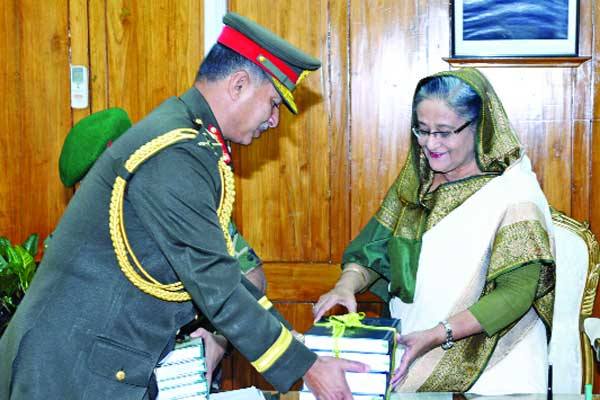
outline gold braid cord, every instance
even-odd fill
[[[173,302],[182,302],[191,300],[191,296],[185,289],[181,281],[169,284],[162,284],[155,279],[144,269],[135,255],[127,238],[123,215],[124,195],[127,181],[118,175],[113,186],[109,214],[109,225],[112,242],[119,265],[126,278],[135,286],[142,291],[161,300]],[[191,129],[176,129],[160,136],[143,145],[131,155],[125,163],[125,169],[132,174],[142,163],[165,148],[180,141],[197,138],[198,132]],[[221,202],[217,212],[224,235],[228,252],[233,255],[233,245],[228,229],[229,220],[232,212],[235,193],[233,174],[229,166],[221,158],[218,165],[222,183]]]
[[[235,200],[235,185],[233,173],[230,166],[225,163],[224,158],[221,158],[218,162],[218,167],[222,185],[220,204],[217,213],[220,225],[223,231],[228,253],[233,257],[235,252],[231,236],[228,229],[233,209],[233,204]]]

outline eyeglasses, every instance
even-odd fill
[[[412,127],[411,129],[414,135],[419,139],[424,139],[432,136],[444,140],[448,138],[453,134],[458,134],[471,124],[475,120],[470,120],[465,123],[456,129],[452,131],[434,131],[432,132],[428,131],[424,131],[416,127]]]

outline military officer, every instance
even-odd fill
[[[153,397],[153,368],[173,348],[176,331],[195,317],[196,309],[249,360],[277,390],[286,391],[301,377],[319,399],[352,399],[343,372],[366,370],[363,364],[317,356],[292,336],[289,324],[277,313],[267,298],[241,275],[229,226],[235,190],[227,141],[248,145],[269,128],[277,126],[281,102],[294,113],[298,113],[292,92],[308,71],[319,69],[320,63],[254,22],[231,12],[224,17],[224,30],[201,66],[193,87],[179,97],[168,99],[105,150],[86,175],[56,229],[31,286],[0,341],[0,399],[145,399]]]
[[[108,147],[121,135],[131,127],[132,123],[126,111],[116,107],[95,112],[77,122],[70,130],[65,139],[59,158],[59,175],[61,180],[66,187],[72,187],[78,184],[103,152]],[[198,318],[180,329],[179,338],[192,337],[203,337],[207,361],[206,379],[214,391],[219,389],[221,373],[219,364],[229,347],[226,338],[210,329],[210,325],[204,318]],[[229,232],[234,248],[234,256],[238,261],[243,276],[256,286],[262,293],[266,294],[266,277],[262,266],[262,262],[254,250],[243,237],[232,220],[229,225]],[[47,247],[51,240],[51,234],[43,243]]]

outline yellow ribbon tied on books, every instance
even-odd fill
[[[342,315],[335,315],[327,317],[327,322],[321,322],[315,323],[315,326],[322,326],[332,329],[333,347],[332,351],[336,358],[339,358],[340,351],[339,346],[339,338],[343,337],[346,328],[359,328],[369,330],[391,331],[393,334],[393,346],[391,354],[391,369],[395,364],[395,357],[397,341],[396,329],[394,327],[365,325],[361,322],[365,317],[365,312],[361,312],[357,313],[349,313]]]

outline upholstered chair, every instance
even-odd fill
[[[600,320],[591,316],[597,289],[600,265],[600,251],[599,246],[587,223],[582,223],[571,218],[562,213],[552,210],[552,217],[555,228],[556,262],[556,292],[552,336],[549,349],[549,360],[553,370],[552,387],[555,394],[566,393],[583,393],[584,384],[593,383],[596,366],[594,360],[594,352],[590,343],[590,339],[584,332],[583,326],[586,325],[592,336],[591,343],[597,341],[600,345]]]

